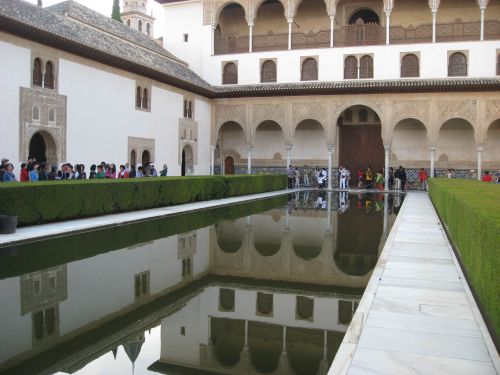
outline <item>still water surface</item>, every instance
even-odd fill
[[[156,374],[326,374],[356,309],[402,201],[401,195],[331,193],[313,191],[172,217],[0,249],[0,374]]]

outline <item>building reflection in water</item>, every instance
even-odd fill
[[[312,191],[290,196],[286,205],[257,214],[232,220],[223,220],[212,226],[138,244],[49,268],[17,276],[0,277],[0,290],[5,301],[0,309],[2,350],[0,361],[0,373],[52,373],[60,371],[85,373],[85,366],[109,351],[117,361],[125,358],[116,355],[118,346],[123,346],[131,365],[137,361],[144,341],[144,331],[161,325],[161,356],[148,369],[165,373],[182,367],[199,369],[228,374],[326,374],[355,311],[401,202],[400,198],[379,194],[352,195]],[[135,368],[135,373],[145,373],[146,369]],[[129,230],[141,230],[137,225]]]

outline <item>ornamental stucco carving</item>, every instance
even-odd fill
[[[318,102],[314,102],[310,103],[294,103],[292,109],[292,123],[294,131],[297,125],[301,122],[309,119],[318,121],[322,125],[325,130],[326,128],[326,103]]]
[[[215,123],[216,135],[222,125],[227,122],[232,121],[237,123],[246,131],[247,122],[246,119],[246,105],[215,105],[215,109],[214,118]]]
[[[461,118],[469,121],[472,126],[474,126],[476,119],[476,100],[450,100],[448,101],[440,101],[437,103],[438,117],[438,121],[440,126],[445,122],[451,119],[456,118]]]
[[[413,118],[418,120],[425,125],[428,123],[429,117],[429,102],[425,100],[409,100],[407,101],[397,101],[393,102],[392,108],[392,112],[391,121],[392,126],[396,126],[399,121],[409,118]]]
[[[258,104],[252,106],[252,119],[253,129],[255,129],[258,125],[267,120],[271,120],[277,123],[284,128],[286,124],[284,124],[286,117],[286,104]]]
[[[488,127],[495,121],[499,119],[500,119],[500,100],[487,100],[486,103],[486,115],[485,117],[486,123]]]

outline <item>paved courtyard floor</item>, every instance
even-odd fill
[[[499,358],[470,290],[428,195],[420,192],[413,192],[408,194],[392,230],[341,347],[328,375],[351,374],[369,374],[471,374],[478,375],[497,374],[499,370]]]

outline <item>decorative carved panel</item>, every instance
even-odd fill
[[[392,112],[391,123],[394,127],[400,121],[407,118],[412,118],[416,119],[420,121],[425,125],[427,125],[429,120],[429,102],[420,100],[410,100],[408,101],[397,101],[393,103],[392,108]]]
[[[470,100],[449,100],[447,101],[439,101],[437,105],[438,113],[438,119],[440,125],[449,120],[455,118],[461,118],[469,121],[473,126],[476,121],[476,101]]]
[[[319,122],[326,129],[326,103],[313,102],[311,103],[294,103],[292,109],[292,123],[295,128],[301,121],[309,119],[315,120]]]

